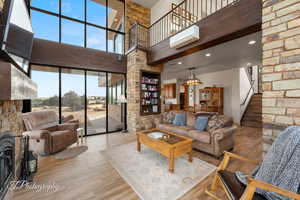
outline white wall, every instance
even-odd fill
[[[196,104],[199,104],[199,90],[200,88],[216,86],[217,87],[224,87],[224,114],[233,117],[234,123],[240,123],[241,115],[241,111],[240,102],[241,104],[240,95],[240,68],[234,68],[215,72],[203,73],[196,76],[204,83],[196,87]],[[186,72],[182,72],[182,76],[179,74],[176,75],[177,77],[173,79],[172,78],[166,79],[166,74],[162,72],[162,83],[166,84],[169,83],[177,83],[177,94],[178,94],[176,99],[167,100],[166,103],[169,102],[173,104],[180,104],[179,91],[180,85],[182,80],[185,79]],[[193,107],[193,93],[189,93],[189,105]],[[190,92],[192,88],[189,88]]]
[[[240,99],[239,78],[239,68],[234,68],[232,69],[210,73],[206,73],[198,75],[196,76],[204,83],[198,86],[197,85],[196,94],[196,104],[199,104],[199,92],[198,92],[200,88],[216,86],[217,87],[223,87],[224,89],[224,115],[230,116],[233,117],[234,122],[236,123],[240,123]]]
[[[209,15],[213,13],[221,8],[221,4],[224,7],[227,3],[229,4],[233,2],[233,0],[223,0],[222,4],[221,1],[214,1],[198,0],[198,9],[194,8],[196,6],[195,3],[196,1],[194,0],[194,5],[192,0],[187,4],[192,4],[187,6],[191,10],[187,10],[194,15],[198,15],[199,18],[203,18],[207,15]],[[184,1],[182,0],[159,0],[151,9],[151,24],[153,23],[163,16],[168,12],[171,10],[171,4],[174,3],[177,5]],[[199,2],[203,1],[202,2],[202,3]],[[201,7],[202,4],[202,9]],[[207,11],[206,9],[207,6]]]
[[[171,10],[171,4],[174,3],[177,5],[178,4],[182,2],[184,0],[159,0],[151,9],[151,24],[153,23],[163,16],[168,12]]]

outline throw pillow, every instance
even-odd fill
[[[183,113],[177,113],[175,116],[175,118],[173,122],[174,125],[181,126],[185,126],[186,124],[186,115]]]
[[[175,116],[176,115],[172,112],[166,112],[164,113],[163,114],[163,123],[170,124],[172,124],[174,120]]]
[[[194,114],[189,112],[187,112],[186,115],[186,125],[189,127],[194,127],[195,125],[196,118]]]
[[[198,131],[203,131],[205,130],[208,123],[208,117],[198,117],[196,120],[195,125],[195,129],[200,130]]]
[[[233,123],[232,119],[233,118],[222,115],[214,115],[209,121],[207,126],[207,130],[210,132],[212,132],[216,130],[217,129],[222,128],[227,126],[231,126]]]

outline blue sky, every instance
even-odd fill
[[[59,38],[59,20],[57,17],[41,13],[36,11],[32,11],[32,23],[35,37],[54,41],[58,42]],[[62,42],[64,43],[82,46],[84,45],[84,25],[70,20],[62,19]],[[91,23],[105,27],[106,25],[106,7],[98,3],[93,2],[92,0],[87,0],[87,21]],[[105,30],[89,26],[87,28],[87,47],[105,51],[106,45],[106,32]],[[66,16],[84,21],[84,0],[62,0],[62,14]],[[49,11],[54,13],[58,13],[58,0],[32,0],[32,6]]]
[[[59,40],[59,20],[57,17],[41,13],[36,11],[31,12],[33,30],[36,38],[45,39],[58,42]],[[58,73],[32,71],[32,78],[38,85],[38,97],[48,97],[58,95]],[[68,20],[62,18],[62,42],[80,46],[84,46],[84,28],[83,24]],[[87,0],[87,21],[91,23],[105,27],[106,19],[106,7],[90,0]],[[106,45],[106,30],[97,28],[91,26],[87,26],[87,47],[105,51]],[[84,75],[62,74],[62,94],[71,90],[75,91],[79,95],[84,95]],[[62,0],[62,14],[80,20],[84,20],[84,0]],[[98,76],[88,76],[88,96],[106,96],[106,89],[98,87]],[[32,0],[32,6],[55,13],[59,12],[58,0]]]

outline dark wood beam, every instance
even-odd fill
[[[193,43],[184,47],[178,49],[170,48],[169,43],[170,38],[166,39],[165,40],[150,48],[149,49],[147,54],[148,58],[148,64],[153,65],[159,64],[183,56],[220,44],[224,42],[236,39],[244,36],[261,30],[262,12],[262,0],[241,0],[236,3],[228,7],[222,9],[208,17],[197,22],[196,25],[198,25],[200,30],[200,40]]]
[[[76,46],[66,44],[62,44],[55,42],[39,39],[34,39],[31,60],[31,64],[42,65],[57,66],[61,67],[92,70],[112,72],[119,73],[126,73],[127,69],[127,63],[126,56],[122,55],[115,54],[92,49],[84,48]]]

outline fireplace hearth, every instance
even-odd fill
[[[4,197],[6,194],[8,189],[8,185],[9,185],[14,176],[15,160],[14,162],[15,150],[15,143],[14,136],[9,132],[3,132],[5,133],[0,133],[0,200],[4,199]]]

